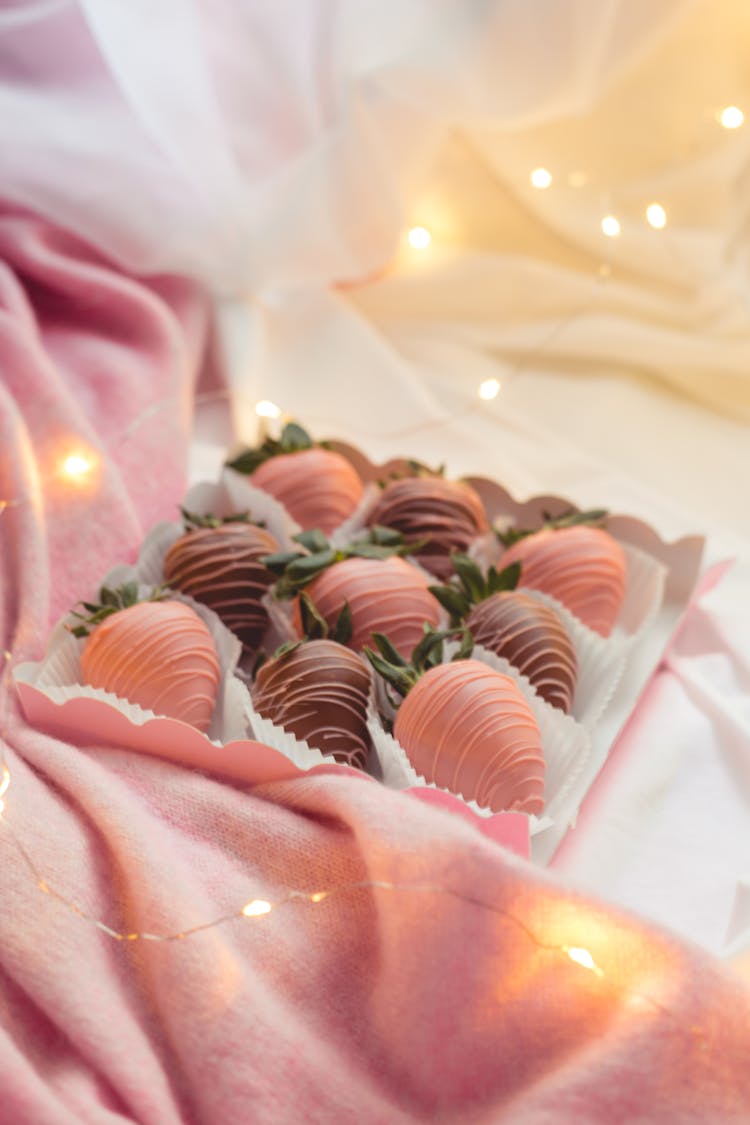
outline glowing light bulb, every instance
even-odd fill
[[[547,188],[551,185],[553,177],[546,168],[540,167],[533,170],[530,175],[531,184],[536,188],[542,190]]]
[[[659,203],[651,203],[646,210],[647,221],[652,228],[659,230],[663,229],[667,223],[667,215],[665,209]]]
[[[584,948],[578,947],[570,947],[564,946],[563,950],[571,960],[585,968],[594,972],[599,976],[603,976],[603,972],[596,964],[590,952]]]
[[[498,396],[501,386],[500,382],[494,378],[490,378],[481,383],[478,392],[480,398],[484,400],[492,400]]]
[[[726,129],[737,129],[743,125],[745,118],[743,111],[738,106],[726,106],[718,113],[718,119],[721,125]]]
[[[411,229],[408,233],[408,241],[413,248],[421,250],[427,248],[432,241],[432,237],[429,231],[425,227],[418,226]]]
[[[269,913],[273,907],[269,902],[262,900],[252,900],[243,907],[241,912],[244,916],[249,917],[263,915]]]
[[[256,404],[255,409],[256,414],[260,417],[275,419],[281,418],[282,410],[275,404],[268,400],[261,400]]]
[[[618,237],[621,231],[621,226],[616,216],[608,215],[603,218],[601,222],[601,228],[604,234],[609,237]]]
[[[322,891],[324,892],[316,892],[310,895],[309,898],[310,902],[314,903],[318,903],[324,900],[328,896],[328,892]]]
[[[62,469],[65,476],[72,480],[77,481],[82,479],[90,472],[93,467],[93,462],[85,457],[75,454],[67,457],[63,463]]]

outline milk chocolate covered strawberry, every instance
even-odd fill
[[[212,637],[206,625],[191,608],[181,602],[162,600],[139,601],[136,584],[128,584],[116,590],[101,588],[99,604],[84,603],[89,616],[78,615],[83,623],[72,630],[77,636],[88,636],[80,656],[83,682],[111,693],[158,715],[179,719],[204,732],[208,730],[214,711],[220,678],[220,667]]]
[[[449,663],[434,662],[441,659],[430,646],[436,642],[427,635],[414,651],[411,664],[403,660],[384,636],[375,637],[381,653],[365,650],[376,671],[404,696],[396,714],[393,733],[416,772],[427,781],[495,812],[520,811],[539,815],[543,810],[545,764],[539,728],[529,705],[514,680],[465,655],[469,647],[464,645],[457,659]]]
[[[453,624],[465,624],[478,644],[505,659],[527,677],[540,696],[552,705],[567,713],[571,707],[577,679],[577,658],[572,642],[557,613],[528,595],[515,590],[523,568],[516,562],[499,572],[491,566],[485,576],[476,563],[463,554],[452,558],[455,574],[452,585],[429,588],[452,615]]]
[[[488,522],[480,497],[470,485],[464,482],[449,480],[439,475],[419,475],[395,480],[386,484],[378,500],[368,517],[368,523],[393,528],[402,534],[406,543],[421,542],[415,556],[421,565],[440,578],[445,578],[452,573],[450,555],[457,551],[466,551],[471,542],[488,530]]]
[[[231,468],[249,475],[252,483],[277,499],[304,529],[320,528],[327,535],[352,514],[362,498],[363,484],[355,469],[344,457],[320,444],[314,444],[305,430],[295,423],[290,423],[284,427],[280,440],[266,439],[259,448],[245,451],[228,463]]]
[[[365,768],[370,750],[370,740],[367,725],[367,708],[371,677],[369,668],[363,658],[344,645],[351,630],[351,620],[345,611],[330,637],[327,627],[306,596],[301,595],[302,615],[306,635],[301,641],[284,646],[259,669],[252,693],[254,705],[259,713],[299,739],[344,764],[361,769]]]
[[[266,529],[249,522],[244,516],[230,517],[225,521],[208,516],[202,517],[183,511],[187,531],[168,550],[163,563],[164,580],[170,586],[208,606],[241,641],[246,652],[254,653],[259,647],[268,624],[268,615],[261,600],[275,580],[274,574],[263,565],[262,558],[278,550],[278,543]]]
[[[603,528],[589,525],[586,521],[592,513],[571,515],[566,521],[556,521],[533,533],[523,533],[510,544],[502,559],[504,567],[518,561],[522,567],[522,586],[543,591],[562,603],[587,626],[604,637],[609,636],[618,617],[625,596],[627,567],[625,555],[618,541]],[[592,514],[600,518],[604,513],[597,512]]]

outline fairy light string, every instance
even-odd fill
[[[4,667],[1,683],[3,699],[0,709],[0,829],[9,837],[30,874],[38,891],[105,936],[119,943],[143,943],[176,944],[231,923],[252,921],[257,923],[271,913],[295,904],[317,906],[333,898],[363,891],[438,896],[451,899],[466,906],[478,908],[504,920],[523,933],[533,949],[553,954],[579,967],[628,1000],[637,1001],[671,1022],[683,1034],[688,1033],[706,1049],[709,1045],[704,1029],[694,1024],[687,1028],[681,1018],[651,995],[617,983],[612,974],[594,958],[586,945],[545,941],[518,914],[477,895],[431,883],[405,883],[382,880],[360,880],[311,891],[291,889],[276,900],[255,897],[247,900],[241,907],[204,922],[169,933],[156,933],[145,930],[126,931],[113,927],[56,887],[41,869],[16,831],[4,815],[5,798],[12,782],[6,756],[6,742],[9,730],[9,707],[13,658],[9,649],[2,652]]]

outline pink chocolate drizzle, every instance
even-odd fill
[[[416,771],[428,781],[494,811],[519,811],[538,814],[544,809],[544,778],[545,766],[540,733],[531,709],[513,680],[474,659],[435,666],[420,678],[400,705],[393,732]]]
[[[340,454],[318,447],[275,456],[262,463],[251,475],[252,483],[275,497],[304,529],[319,528],[327,535],[352,514],[362,498],[363,484],[352,465]]]
[[[520,586],[543,591],[562,603],[587,626],[604,637],[609,636],[620,612],[626,589],[626,559],[620,544],[603,529],[586,526],[575,526],[557,530],[543,529],[516,542],[502,557],[502,567],[517,561],[521,563]]]
[[[213,640],[206,625],[188,606],[178,602],[142,602],[116,613],[101,622],[87,640],[81,654],[82,680],[91,686],[102,689],[160,715],[180,719],[205,733],[210,725],[215,705],[220,677],[220,668]]]
[[[393,557],[383,560],[349,558],[335,564],[313,581],[307,590],[318,611],[332,629],[346,601],[350,604],[353,621],[353,633],[348,645],[359,652],[365,645],[372,645],[372,632],[384,632],[402,655],[408,656],[423,634],[423,623],[439,626],[443,617],[441,606],[428,590],[429,579],[415,567],[399,557]],[[298,606],[295,602],[292,615],[297,634],[302,635]]]
[[[570,711],[577,679],[577,658],[572,643],[557,614],[550,608],[519,592],[508,591],[494,594],[474,607],[466,620],[475,642],[504,658],[527,677],[541,697],[566,713]]]

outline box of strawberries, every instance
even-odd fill
[[[361,451],[339,441],[314,441],[297,423],[288,423],[279,435],[229,457],[218,479],[192,487],[175,522],[158,524],[145,538],[136,566],[118,566],[104,579],[97,598],[81,602],[55,627],[44,660],[15,669],[17,689],[28,720],[86,746],[115,745],[174,761],[249,786],[309,771],[352,770],[470,817],[482,830],[523,853],[525,836],[535,861],[547,862],[570,825],[684,612],[701,570],[702,539],[694,537],[668,545],[645,522],[601,509],[581,513],[560,497],[512,498],[500,483],[481,476],[458,480],[406,458],[375,466]]]

